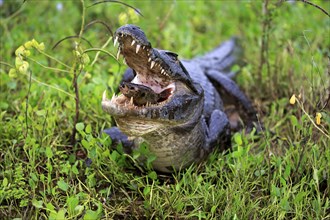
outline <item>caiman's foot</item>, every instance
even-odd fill
[[[127,136],[120,131],[118,127],[112,127],[108,129],[105,129],[103,132],[110,136],[110,137],[112,141],[112,147],[114,148],[119,144],[121,143],[123,146],[125,153],[129,153],[131,152],[134,145],[133,141],[129,141]]]
[[[225,75],[215,71],[209,71],[205,74],[208,76],[218,89],[225,105],[225,106],[229,105],[233,105],[238,112],[240,117],[244,123],[246,128],[246,132],[251,132],[253,128],[256,128],[257,132],[259,132],[262,130],[262,126],[258,120],[256,111],[251,102],[239,88],[236,83]],[[238,128],[237,124],[233,120],[231,125],[237,125],[231,128],[234,130]],[[233,115],[229,115],[230,118]]]
[[[211,117],[210,117],[207,131],[208,131],[207,137],[208,137],[207,151],[211,150],[216,146],[220,146],[220,147],[222,151],[231,148],[231,142],[230,125],[229,121],[225,113],[219,110],[214,110],[212,113]]]

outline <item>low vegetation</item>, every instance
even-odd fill
[[[134,8],[116,2],[97,4],[93,1],[7,1],[0,1],[0,33],[1,37],[0,66],[0,219],[232,219],[330,219],[330,213],[330,125],[330,69],[330,20],[329,16],[330,4],[326,1],[240,1],[124,1]],[[232,137],[232,151],[226,154],[216,151],[203,163],[170,175],[158,174],[150,168],[151,157],[144,167],[135,161],[141,154],[145,155],[149,153],[144,147],[132,155],[125,155],[120,146],[110,150],[111,140],[100,131],[113,125],[111,117],[103,112],[100,105],[102,93],[106,88],[110,93],[116,90],[125,66],[112,55],[117,53],[112,45],[111,31],[126,23],[132,23],[141,26],[154,46],[177,52],[181,57],[190,58],[214,48],[221,42],[233,36],[239,36],[244,52],[243,61],[245,65],[234,67],[241,72],[235,80],[251,99],[258,110],[258,116],[264,125],[264,131],[259,134],[234,133]]]

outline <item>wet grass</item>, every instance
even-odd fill
[[[102,52],[94,64],[95,52],[88,52],[88,57],[77,53],[92,47],[101,48],[111,38],[107,28],[99,23],[90,26],[82,35],[92,46],[85,41],[75,50],[73,37],[64,41],[52,50],[53,46],[61,39],[79,34],[82,13],[81,4],[77,1],[30,1],[20,1],[0,1],[1,62],[0,67],[0,106],[1,110],[0,145],[0,219],[167,219],[330,219],[329,189],[330,131],[329,91],[330,19],[319,9],[301,2],[276,4],[272,0],[263,11],[266,2],[200,1],[127,1],[139,9],[143,17],[119,4],[100,4],[87,9],[84,16],[86,24],[96,19],[105,21],[113,30],[125,23],[135,23],[143,29],[154,46],[174,51],[182,57],[189,58],[206,52],[232,36],[238,36],[244,49],[244,66],[236,80],[240,86],[252,100],[265,127],[264,133],[246,135],[239,133],[233,134],[233,152],[226,154],[214,152],[205,163],[192,166],[185,170],[166,177],[149,169],[141,171],[134,166],[137,155],[124,155],[119,147],[115,150],[110,149],[111,140],[100,134],[101,130],[112,125],[112,119],[102,111],[100,103],[104,89],[115,90],[125,67],[117,63],[111,56]],[[76,143],[72,145],[71,136],[76,114],[74,85],[71,84],[76,70],[79,89],[80,107],[77,127]],[[329,13],[330,7],[326,1],[313,1]],[[103,48],[113,54],[117,53],[111,42]],[[15,50],[25,44],[28,50],[19,50],[20,54],[31,55],[21,58]],[[318,112],[322,115],[319,125],[315,117]],[[290,104],[289,99],[295,93],[295,104]],[[91,1],[85,1],[86,6],[92,5]]]

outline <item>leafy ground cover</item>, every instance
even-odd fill
[[[313,1],[314,6],[300,1],[291,2],[269,1],[124,1],[140,10],[142,16],[133,10],[118,3],[99,4],[91,7],[93,1],[26,1],[23,5],[21,1],[0,1],[0,37],[1,43],[0,62],[0,106],[1,110],[0,143],[0,219],[165,219],[330,219],[329,193],[330,129],[329,93],[330,19],[322,10],[330,12],[330,4],[326,1]],[[154,46],[178,52],[181,57],[189,58],[209,50],[232,36],[238,36],[244,49],[244,62],[236,81],[254,102],[260,119],[264,123],[265,131],[260,134],[233,133],[233,151],[228,153],[214,152],[205,163],[191,166],[186,170],[167,176],[137,166],[136,159],[145,150],[133,155],[124,155],[119,145],[116,150],[110,149],[111,140],[101,134],[101,130],[112,125],[112,119],[102,111],[100,104],[102,93],[106,88],[111,93],[115,91],[125,66],[111,56],[118,51],[112,46],[109,28],[113,30],[126,23],[133,23],[141,26]],[[77,93],[79,97],[79,116],[76,107]]]

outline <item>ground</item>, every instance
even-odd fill
[[[297,1],[184,1],[124,1],[139,10],[143,17],[131,8],[118,3],[105,3],[92,6],[93,1],[41,1],[29,0],[22,4],[22,0],[12,1],[0,0],[0,39],[1,43],[0,60],[0,113],[0,219],[160,219],[329,219],[330,208],[329,191],[330,129],[329,90],[330,20],[329,16],[330,4],[326,1],[313,1],[312,5]],[[99,131],[110,126],[114,123],[101,109],[101,93],[107,88],[109,95],[115,91],[125,67],[120,58],[119,63],[112,57],[117,51],[112,45],[110,32],[127,23],[136,24],[143,29],[154,47],[175,51],[182,58],[189,58],[207,51],[233,36],[239,37],[244,51],[243,66],[233,67],[240,72],[235,80],[253,102],[264,125],[264,132],[256,134],[233,133],[233,151],[226,154],[215,151],[205,162],[169,176],[156,173],[152,169],[140,167],[135,161],[139,154],[145,154],[144,149],[132,155],[124,155],[119,145],[116,150],[109,148],[111,141]],[[94,20],[104,21],[89,25]]]

